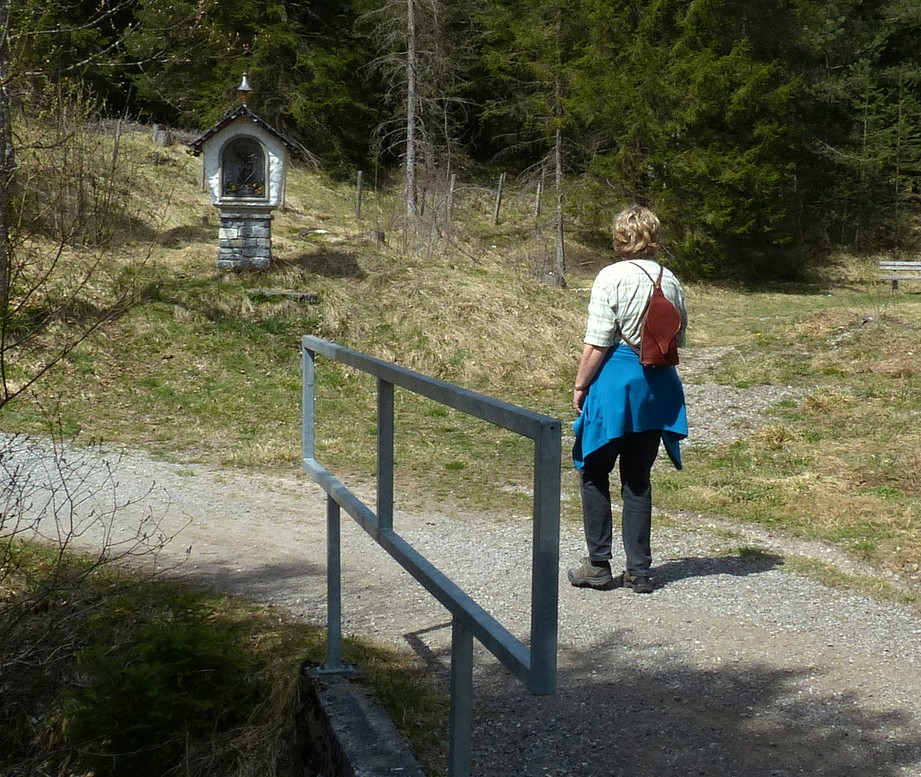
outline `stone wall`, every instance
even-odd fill
[[[305,767],[299,774],[329,777],[423,777],[425,773],[383,708],[363,690],[344,676],[325,674],[316,666],[304,666],[300,678],[298,703],[295,713],[294,762]]]
[[[231,270],[253,268],[264,268],[270,266],[272,261],[271,244],[271,225],[272,215],[266,212],[232,211],[226,209],[221,211],[220,220],[218,258],[218,269]]]

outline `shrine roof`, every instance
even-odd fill
[[[290,149],[295,149],[297,145],[258,116],[246,104],[242,104],[227,112],[218,122],[188,145],[191,154],[198,157],[201,153],[206,142],[241,117],[248,118],[275,137]]]

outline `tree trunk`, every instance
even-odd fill
[[[11,226],[12,215],[11,200],[16,167],[12,131],[12,122],[10,100],[8,91],[10,74],[8,35],[9,31],[10,0],[0,0],[0,324],[5,335],[6,316],[9,300],[9,289],[12,259]],[[0,370],[5,365],[0,362]]]
[[[414,0],[407,0],[407,58],[406,62],[407,78],[406,111],[405,183],[405,201],[406,213],[410,220],[415,220],[417,213],[416,150],[416,80],[417,66],[416,33]]]
[[[559,285],[565,285],[565,274],[566,268],[565,261],[562,181],[563,178],[561,145],[562,141],[562,132],[558,126],[555,133],[555,146],[554,150],[555,170],[556,205],[556,243],[555,282]]]
[[[562,147],[563,88],[562,37],[562,16],[558,9],[556,20],[556,75],[554,81],[554,110],[556,127],[554,135],[554,154],[556,201],[556,244],[555,283],[560,286],[565,286],[565,255],[562,182],[563,184]]]
[[[12,188],[14,184],[16,168],[12,131],[11,101],[9,96],[10,60],[8,38],[9,30],[10,0],[0,0],[0,408],[9,400],[6,357],[9,307],[13,256],[12,237]]]

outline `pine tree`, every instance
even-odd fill
[[[376,55],[369,63],[386,84],[385,99],[390,112],[376,128],[376,145],[381,159],[396,159],[403,168],[405,211],[411,232],[417,230],[416,220],[424,204],[421,200],[426,192],[447,192],[452,174],[463,158],[464,141],[462,137],[468,103],[466,93],[474,50],[470,41],[476,37],[468,2],[445,3],[440,0],[387,0],[381,3],[370,2],[359,26],[374,43]]]
[[[486,103],[482,121],[503,142],[495,142],[492,149],[498,158],[509,160],[518,167],[539,171],[552,170],[556,197],[554,224],[555,259],[547,277],[558,283],[565,283],[564,214],[564,180],[572,170],[578,152],[573,153],[576,127],[570,109],[573,73],[572,63],[580,57],[587,32],[581,4],[557,0],[519,0],[515,2],[489,2],[482,17],[490,33],[484,48],[484,63],[490,78],[492,96]]]
[[[593,5],[592,38],[576,79],[580,87],[572,102],[584,125],[592,130],[597,150],[586,162],[588,171],[609,184],[616,197],[651,204],[671,228],[671,243],[685,271],[742,275],[759,274],[767,264],[776,269],[778,256],[795,238],[795,155],[793,151],[799,141],[795,109],[801,84],[763,33],[752,35],[748,30],[758,27],[750,17],[746,3],[721,0],[701,0],[691,5],[670,0],[659,0],[610,15],[606,20],[603,3]],[[790,23],[781,2],[759,5],[759,17],[768,14],[776,17],[775,24]]]
[[[123,68],[126,40],[130,33],[131,10],[136,0],[8,0],[9,51],[17,66],[15,90],[23,94],[41,89],[44,83],[79,82],[82,89],[115,113],[123,112],[130,100]]]
[[[921,119],[921,62],[915,45],[921,30],[921,7],[909,0],[874,0],[865,2],[802,3],[801,14],[811,55],[804,69],[808,82],[808,116],[811,122],[811,157],[803,166],[804,177],[815,197],[807,206],[811,222],[824,226],[817,238],[826,244],[845,243],[860,249],[901,243],[906,239],[906,208],[917,209],[917,178],[921,168],[921,140],[917,128]]]
[[[130,54],[138,64],[132,76],[137,92],[136,104],[151,119],[201,128],[212,123],[236,104],[236,88],[246,71],[254,88],[251,104],[255,111],[335,169],[368,160],[368,134],[378,119],[374,81],[362,69],[367,44],[353,33],[355,15],[349,3],[326,1],[305,5],[284,0],[240,0],[231,4],[217,0],[175,0],[169,3],[146,1],[135,10],[137,32],[130,38]]]

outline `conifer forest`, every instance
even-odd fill
[[[0,118],[6,175],[13,167],[17,116],[40,114],[46,101],[65,95],[93,104],[95,113],[200,132],[237,103],[236,89],[244,72],[254,88],[249,107],[291,139],[329,175],[346,179],[360,169],[395,178],[406,172],[432,183],[452,174],[469,181],[491,181],[502,171],[522,182],[563,180],[567,217],[592,226],[629,201],[650,204],[670,226],[670,244],[685,275],[718,278],[788,278],[837,249],[861,252],[911,252],[916,239],[921,154],[921,2],[910,0],[375,0],[1,0]]]

